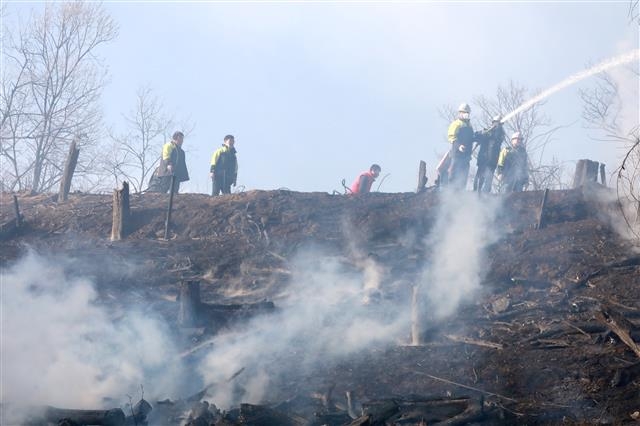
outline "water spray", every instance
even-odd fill
[[[527,110],[540,101],[545,98],[575,83],[593,75],[603,72],[611,68],[626,64],[640,59],[640,49],[636,49],[624,54],[606,60],[588,69],[572,75],[559,83],[544,91],[534,97],[507,114],[502,118],[501,123],[504,123],[517,114]]]

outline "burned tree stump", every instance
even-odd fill
[[[420,192],[424,191],[427,182],[426,171],[426,164],[425,162],[421,160],[419,164],[418,183],[416,191],[416,193],[420,193]]]
[[[129,186],[127,182],[123,182],[122,190],[114,190],[113,199],[113,215],[111,239],[113,241],[117,241],[121,240],[125,237],[129,227],[128,225],[130,212],[129,199]]]
[[[71,183],[79,155],[79,148],[76,147],[76,142],[75,140],[71,143],[68,156],[66,161],[64,171],[60,183],[60,187],[58,197],[58,202],[67,201]]]
[[[199,325],[201,322],[201,311],[202,305],[200,297],[200,281],[182,281],[180,284],[180,293],[179,297],[180,303],[178,318],[179,326],[186,327],[193,327]]]
[[[580,159],[576,165],[573,183],[573,188],[577,188],[583,185],[588,182],[593,182],[598,183],[598,178],[599,164],[598,162],[586,159]]]
[[[16,235],[19,231],[22,225],[22,217],[19,210],[18,200],[16,195],[13,195],[13,200],[15,216],[15,219],[7,221],[7,222],[0,224],[0,240],[8,238]]]
[[[600,163],[600,174],[601,184],[606,187],[606,180],[605,165],[604,163]]]

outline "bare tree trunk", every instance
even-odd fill
[[[121,190],[114,190],[113,197],[113,215],[111,241],[117,241],[121,240],[125,237],[129,227],[128,224],[130,212],[129,197],[129,185],[127,182],[123,182],[123,186]]]
[[[606,181],[605,165],[606,164],[602,163],[600,165],[600,174],[601,184],[606,187],[607,186]]]
[[[75,140],[71,143],[63,174],[60,182],[60,186],[58,198],[58,202],[67,201],[72,179],[75,169],[79,155],[79,148],[76,147],[76,142]]]

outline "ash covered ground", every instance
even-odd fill
[[[628,238],[612,191],[597,187],[549,192],[541,229],[536,229],[543,192],[482,196],[472,193],[375,193],[360,197],[284,191],[253,191],[216,198],[197,194],[176,195],[168,240],[163,239],[168,194],[130,195],[130,228],[125,240],[111,242],[112,195],[70,194],[68,202],[56,203],[54,195],[17,196],[24,223],[17,231],[4,226],[1,243],[2,287],[2,396],[4,420],[28,418],[30,405],[86,409],[123,407],[144,397],[153,407],[147,424],[552,424],[633,424],[640,416],[640,353],[633,349],[640,340],[640,252],[637,239]],[[201,302],[218,306],[217,316],[188,328],[179,323],[181,283],[199,281]],[[2,194],[1,224],[11,223],[15,213],[11,194]],[[197,417],[192,404],[208,403],[207,416]],[[252,309],[273,302],[271,310]]]

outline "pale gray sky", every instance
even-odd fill
[[[474,118],[473,95],[494,95],[497,86],[512,80],[538,92],[595,63],[638,48],[638,24],[630,24],[627,15],[629,2],[462,2],[456,3],[396,2],[105,2],[104,6],[120,26],[119,38],[100,51],[110,65],[111,81],[103,95],[107,123],[117,125],[121,114],[133,108],[137,87],[149,84],[177,117],[190,117],[197,126],[184,145],[192,181],[182,187],[189,192],[209,192],[208,168],[210,156],[227,132],[235,135],[240,169],[238,184],[250,189],[274,189],[282,187],[302,191],[341,191],[340,179],[346,178],[348,184],[372,163],[379,163],[388,176],[380,189],[385,192],[410,191],[415,187],[419,159],[426,160],[430,181],[440,154],[446,150],[446,123],[437,112],[445,104],[471,103],[474,128],[487,126]],[[592,78],[570,87],[549,98],[544,110],[558,124],[574,124],[557,132],[546,154],[566,161],[572,172],[575,159],[586,158],[615,163],[615,149],[609,144],[589,140],[583,128],[578,90],[593,83]],[[638,121],[638,80],[620,70],[620,79],[630,82],[628,94],[631,121]]]

